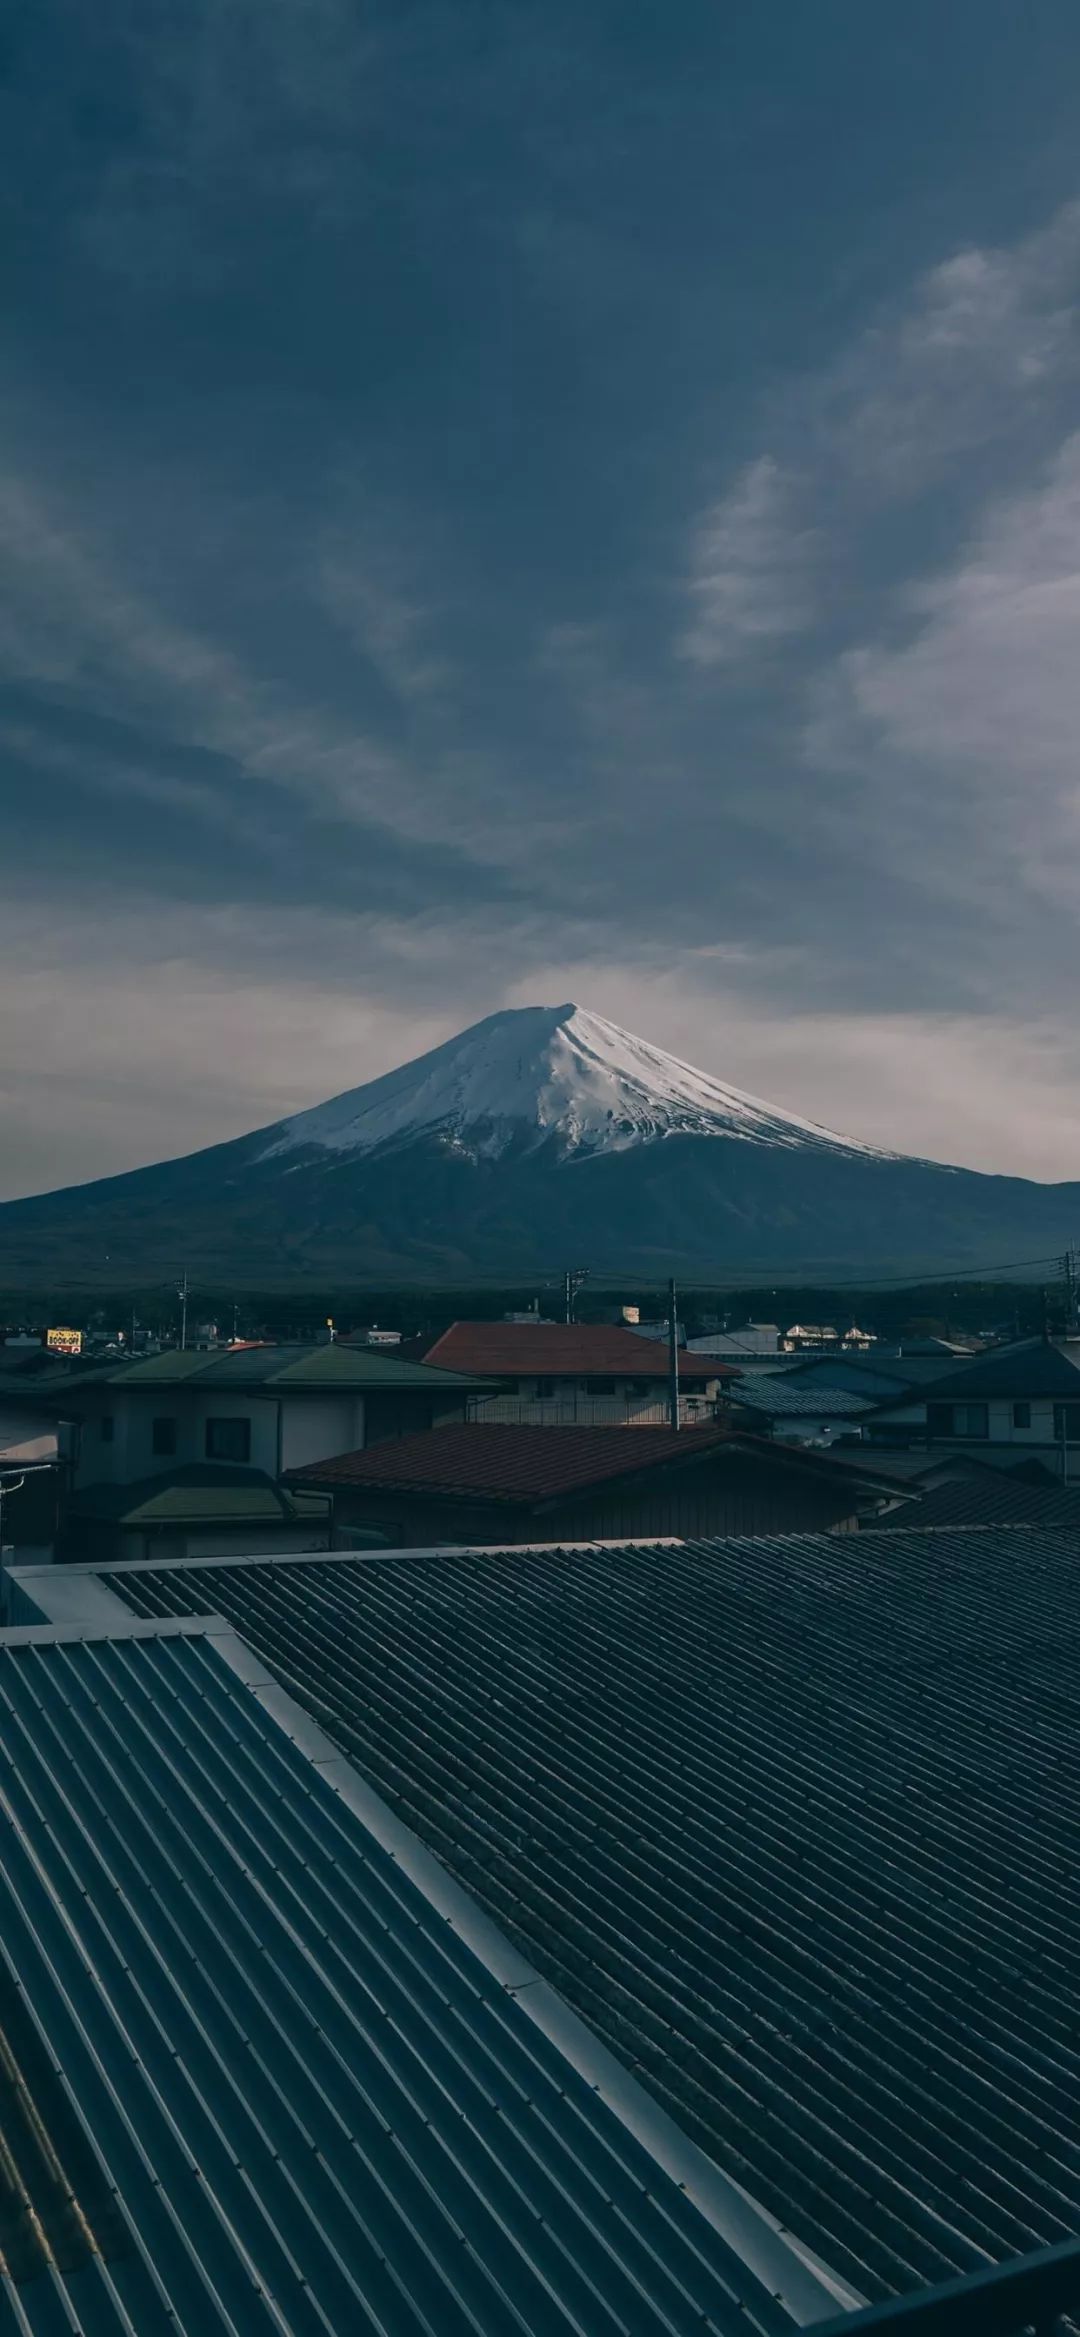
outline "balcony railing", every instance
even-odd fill
[[[473,1421],[552,1426],[667,1426],[670,1418],[668,1402],[664,1398],[598,1397],[569,1393],[564,1396],[540,1398],[518,1395],[470,1398],[467,1408],[467,1417]],[[711,1422],[717,1417],[717,1405],[702,1396],[680,1396],[679,1408],[680,1426],[691,1426]]]

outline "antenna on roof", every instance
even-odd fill
[[[575,1306],[578,1293],[589,1278],[589,1270],[581,1267],[564,1270],[564,1295],[565,1321],[568,1326],[575,1321]]]
[[[1065,1333],[1068,1338],[1080,1337],[1080,1253],[1074,1244],[1065,1253],[1062,1261],[1065,1287]]]
[[[678,1313],[676,1283],[673,1277],[668,1285],[669,1418],[670,1427],[677,1432],[680,1426],[678,1325]]]

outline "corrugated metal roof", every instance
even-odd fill
[[[448,1882],[430,1898],[407,1870],[408,1837],[379,1841],[380,1806],[232,1635],[156,1627],[121,1638],[32,1631],[0,1639],[0,2328],[31,2337],[217,2337],[340,2337],[367,2330],[385,2337],[605,2337],[781,2329],[791,2322],[708,2219],[710,2171],[699,2162],[702,2208],[560,2046],[558,2001]],[[729,2193],[728,2203],[764,2264],[787,2266],[801,2308],[825,2295],[790,2253]]]
[[[929,1489],[916,1500],[879,1521],[882,1527],[936,1529],[1022,1525],[1068,1528],[1080,1536],[1080,1485],[1072,1487],[1024,1482],[1004,1471],[987,1468]]]
[[[859,2289],[881,2295],[1066,2237],[1080,2227],[1080,1894],[1075,1871],[1080,1825],[1080,1537],[1021,1530],[974,1534],[871,1533],[614,1550],[489,1554],[114,1573],[107,1578],[140,1612],[182,1612],[206,1603],[229,1615],[411,1824],[701,2145]]]

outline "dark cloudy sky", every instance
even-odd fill
[[[45,0],[6,15],[0,45],[3,332],[0,338],[1,1191],[13,1194],[195,1148],[352,1086],[500,1004],[577,998],[736,1083],[880,1142],[1043,1176],[1079,1176],[1080,612],[1080,13],[1073,0],[774,0],[768,5],[260,0]]]

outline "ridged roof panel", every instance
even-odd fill
[[[322,1766],[275,1719],[276,1687],[254,1692],[225,1660],[230,1637],[169,1629],[99,1640],[39,1632],[0,1642],[0,2326],[44,2337],[62,2329],[96,2337],[323,2337],[373,2331],[392,2337],[606,2337],[776,2329],[786,2318],[642,2145],[359,1818]]]
[[[711,2156],[864,2294],[903,2290],[1068,2237],[1080,2226],[1080,1891],[1075,1880],[1080,1818],[1080,1538],[1029,1530],[926,1534],[886,1533],[413,1559],[112,1572],[110,1582],[140,1612],[185,1611],[204,1602],[229,1615],[408,1822]]]

